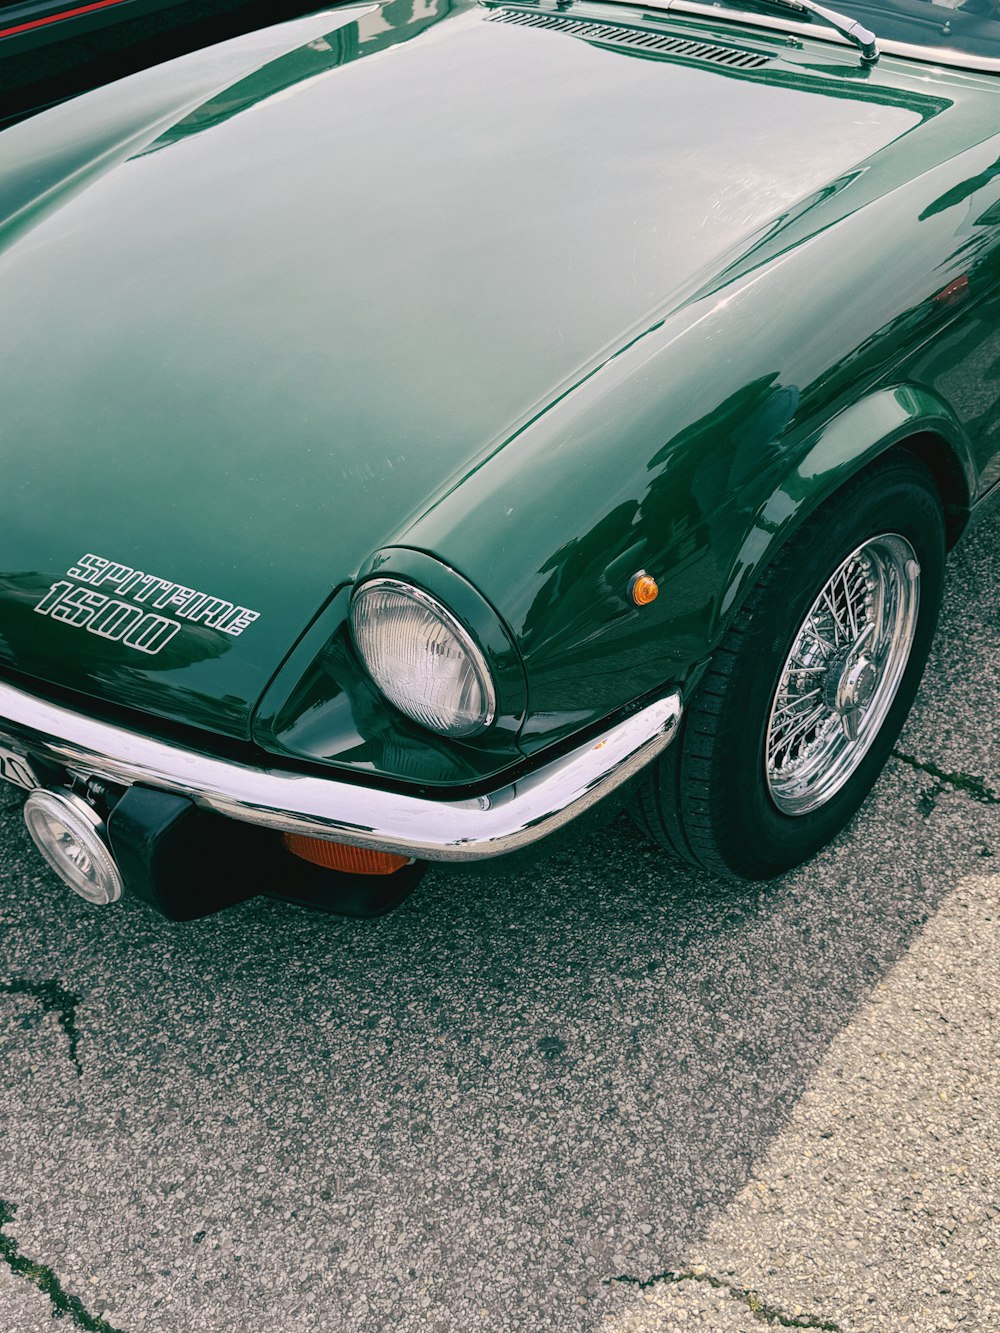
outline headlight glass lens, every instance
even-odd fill
[[[496,708],[495,688],[485,658],[461,624],[436,600],[415,586],[380,578],[362,585],[354,597],[350,613],[355,645],[378,688],[406,716],[433,731],[452,737],[469,736],[482,730],[494,719]]]

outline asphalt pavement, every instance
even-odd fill
[[[1000,859],[1000,514],[994,513],[951,559],[947,609],[916,710],[882,779],[849,831],[808,866],[769,886],[736,886],[667,862],[622,818],[595,839],[516,877],[435,870],[395,915],[357,923],[259,899],[197,923],[168,924],[135,900],[94,910],[65,890],[38,860],[21,825],[15,791],[0,792],[0,1330],[47,1333],[58,1310],[69,1325],[109,1333],[341,1333],[467,1333],[471,1330],[558,1330],[562,1333],[757,1333],[765,1326],[870,1333],[1000,1330],[1000,1094],[996,1085]]]

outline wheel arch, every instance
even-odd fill
[[[962,455],[946,437],[932,430],[926,430],[910,435],[898,441],[887,452],[906,453],[922,461],[932,476],[944,509],[946,534],[948,549],[952,549],[961,537],[968,523],[972,505],[972,488]]]
[[[971,445],[956,415],[943,399],[924,386],[903,384],[875,391],[846,408],[807,436],[781,479],[760,507],[723,582],[716,632],[722,634],[768,564],[803,523],[847,483],[896,451],[919,459],[929,470],[943,506],[949,550],[958,541],[968,522],[975,487],[976,469]]]

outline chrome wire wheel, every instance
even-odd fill
[[[766,732],[765,771],[770,798],[782,813],[794,816],[807,814],[828,802],[854,775],[883,725],[904,674],[915,636],[920,594],[920,567],[912,544],[900,534],[883,534],[865,541],[845,559],[826,582],[800,626],[781,671],[771,705]]]

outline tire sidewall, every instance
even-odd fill
[[[776,574],[746,604],[751,624],[729,685],[720,735],[727,739],[714,756],[710,804],[715,845],[729,872],[750,878],[769,878],[801,863],[831,839],[856,812],[884,766],[913,701],[931,645],[941,600],[944,571],[944,525],[940,502],[920,464],[886,467],[855,486],[849,501],[829,505],[793,539],[780,558]],[[850,553],[875,536],[893,533],[908,539],[921,566],[917,623],[905,671],[883,723],[859,765],[843,787],[818,808],[798,816],[779,811],[770,794],[764,770],[768,720],[781,671],[803,622],[826,582]]]

